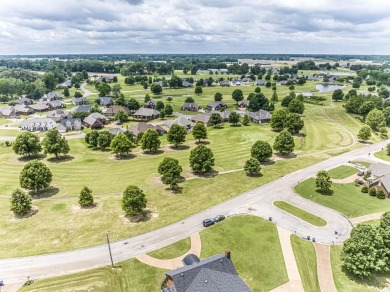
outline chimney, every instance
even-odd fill
[[[229,259],[230,259],[230,257],[231,253],[229,249],[228,248],[225,252],[225,257]]]

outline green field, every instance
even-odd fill
[[[12,121],[6,119],[0,118],[0,125],[8,124]]]
[[[173,244],[158,250],[152,252],[148,254],[150,256],[159,259],[172,259],[181,256],[187,252],[191,247],[191,245],[190,238],[186,238]]]
[[[371,163],[368,162],[354,161],[350,163],[359,164],[360,164],[366,167],[367,168],[369,168],[371,164]]]
[[[383,160],[388,161],[390,161],[390,156],[388,155],[386,150],[382,150],[382,151],[377,152],[374,154],[375,156],[376,157]]]
[[[294,254],[297,264],[301,278],[304,289],[306,291],[314,292],[315,291],[320,291],[317,272],[317,262],[315,249],[313,245],[310,241],[304,240],[295,235],[291,235],[291,242]]]
[[[282,201],[275,201],[274,204],[277,207],[301,219],[313,225],[318,226],[324,226],[328,223],[325,220],[308,212],[286,202]]]
[[[251,216],[238,216],[223,221],[209,228],[201,233],[202,245],[202,250],[201,257],[203,258],[218,254],[224,254],[226,249],[230,249],[232,260],[241,278],[255,291],[268,291],[281,285],[287,282],[288,279],[276,226],[260,218]]]
[[[255,291],[266,291],[279,286],[288,281],[287,274],[277,232],[275,225],[257,217],[247,216],[238,216],[226,220],[206,230],[201,232],[202,244],[202,259],[217,254],[224,253],[227,247],[231,250],[233,262],[241,278]],[[141,292],[158,291],[163,280],[165,270],[151,267],[141,263],[135,259],[116,264],[120,267],[113,270],[109,266],[65,276],[41,280],[37,280],[33,285],[21,289],[20,291],[105,291],[132,291]],[[252,244],[255,239],[256,245]]]
[[[336,179],[344,179],[358,173],[358,170],[355,168],[348,166],[343,165],[333,169],[328,172],[331,178]]]
[[[337,291],[344,292],[364,292],[368,291],[373,292],[379,291],[385,287],[390,288],[390,273],[381,275],[375,275],[372,279],[368,280],[362,280],[347,273],[346,273],[342,267],[342,262],[340,256],[342,250],[342,246],[331,246],[331,260],[333,276]]]
[[[321,194],[316,191],[315,182],[315,178],[311,178],[299,184],[295,188],[296,192],[303,197],[340,212],[349,217],[355,217],[373,213],[382,212],[390,210],[390,200],[386,199],[382,200],[372,197],[367,194],[362,193],[360,187],[356,187],[354,183],[340,184],[333,183],[331,188],[333,191],[333,195],[325,195]]]

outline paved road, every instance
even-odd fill
[[[386,146],[389,141],[385,141],[358,149],[316,164],[287,175],[241,195],[210,208],[174,224],[131,238],[112,243],[113,260],[117,262],[135,257],[163,247],[185,238],[204,229],[201,224],[203,219],[218,214],[234,215],[239,214],[251,214],[260,216],[267,219],[271,216],[276,224],[300,236],[308,236],[315,237],[317,242],[325,244],[341,243],[349,236],[352,226],[349,220],[337,212],[300,197],[292,191],[292,187],[323,169],[330,169],[363,156],[367,157],[367,153],[377,151]],[[68,252],[21,258],[0,260],[0,277],[8,283],[24,281],[28,275],[34,279],[70,273],[110,264],[107,246],[103,245]],[[285,200],[325,219],[329,223],[323,227],[315,227],[273,206],[273,200]],[[336,230],[339,234],[335,235]]]

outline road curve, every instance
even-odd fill
[[[292,188],[298,183],[316,174],[318,170],[331,169],[347,162],[377,151],[386,146],[389,140],[374,144],[346,153],[289,174],[203,211],[174,224],[137,236],[127,239],[121,240],[111,244],[114,262],[117,262],[135,257],[163,247],[190,236],[194,233],[204,229],[201,223],[204,218],[213,217],[217,214],[235,215],[240,214],[253,214],[267,219],[271,216],[276,224],[300,236],[306,237],[308,235],[315,238],[317,242],[325,244],[340,244],[349,236],[352,226],[349,220],[338,212],[303,198],[294,193]],[[0,260],[0,278],[7,283],[19,282],[24,280],[30,275],[33,279],[61,275],[98,267],[110,264],[110,260],[107,246],[103,245],[73,251],[44,255]],[[323,227],[316,227],[296,217],[277,208],[272,204],[276,200],[284,200],[325,219],[328,224]]]

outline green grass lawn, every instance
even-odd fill
[[[383,160],[388,161],[390,161],[390,156],[388,155],[386,150],[382,150],[382,151],[377,152],[374,154],[375,156],[376,157]]]
[[[295,216],[313,225],[318,226],[324,226],[328,223],[325,220],[308,212],[286,202],[282,201],[275,201],[274,204],[277,207],[285,211],[290,213]]]
[[[8,124],[12,121],[6,119],[0,118],[0,125]]]
[[[158,250],[152,252],[148,254],[150,256],[159,259],[172,259],[181,256],[187,252],[191,247],[191,245],[190,238],[186,238],[173,244]]]
[[[317,262],[315,249],[312,242],[305,240],[303,240],[297,236],[291,234],[291,242],[294,254],[297,264],[303,285],[305,291],[316,291],[320,291],[317,272]]]
[[[201,258],[205,258],[217,254],[223,254],[226,249],[230,249],[232,260],[241,278],[255,291],[268,291],[281,285],[287,282],[288,279],[278,235],[277,230],[275,225],[260,218],[249,216],[236,216],[223,221],[201,232],[202,246]]]
[[[359,164],[360,164],[366,167],[367,168],[369,168],[371,164],[371,163],[368,162],[354,161],[350,163]]]
[[[202,244],[202,259],[211,256],[225,252],[226,248],[230,248],[233,262],[240,276],[254,291],[268,291],[285,283],[288,279],[277,231],[275,225],[260,218],[249,216],[236,216],[228,219],[206,230],[201,232]],[[159,291],[161,283],[165,278],[164,274],[165,270],[151,267],[141,263],[135,259],[132,259],[116,264],[122,268],[113,269],[109,266],[69,275],[41,280],[37,280],[33,285],[21,289],[20,291],[119,291],[133,291],[140,292]]]
[[[30,286],[21,288],[19,291],[35,291],[39,292],[60,291],[97,291],[101,292],[122,291],[134,291],[141,292],[160,291],[161,283],[165,278],[164,274],[165,270],[149,266],[142,263],[135,259],[122,262],[115,265],[121,267],[113,269],[109,266],[69,275],[41,280],[38,280]]]
[[[366,221],[359,224],[361,224],[372,225],[370,226],[376,227],[380,225],[380,219],[373,219],[375,220]]]
[[[370,291],[374,292],[379,291],[385,287],[390,288],[390,273],[386,274],[376,275],[370,280],[362,280],[347,273],[346,273],[342,267],[342,262],[340,256],[342,250],[342,246],[331,246],[331,260],[333,276],[337,291],[344,292],[363,292]]]
[[[343,165],[333,169],[328,172],[331,178],[336,179],[344,179],[358,173],[358,170],[355,168],[348,166]]]
[[[333,195],[324,195],[316,191],[315,182],[315,178],[311,178],[299,184],[295,187],[295,191],[302,196],[313,201],[340,212],[349,217],[355,217],[390,210],[390,200],[388,199],[382,200],[372,197],[367,194],[362,193],[360,187],[356,187],[354,183],[344,184],[339,184],[333,183],[331,188],[333,191]]]

